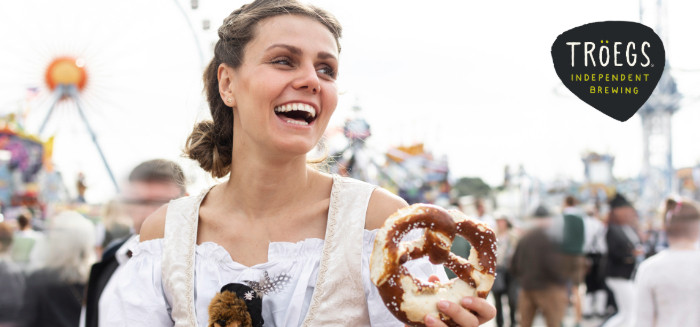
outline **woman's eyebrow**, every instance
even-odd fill
[[[267,51],[271,49],[281,47],[279,48],[284,48],[291,52],[291,53],[295,55],[299,55],[303,52],[302,51],[300,48],[285,44],[274,44],[270,46],[265,50]]]
[[[286,49],[295,55],[300,55],[304,52],[299,48],[291,45],[283,44],[273,44],[266,49],[266,51],[268,51],[274,48],[282,48]],[[323,51],[318,53],[317,58],[322,59],[333,59],[337,61],[337,60],[336,56],[331,53]]]
[[[336,56],[328,52],[319,52],[317,56],[318,59],[333,59],[337,61],[337,60]]]

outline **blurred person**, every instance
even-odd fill
[[[603,327],[628,326],[633,326],[636,294],[632,276],[636,267],[637,257],[643,253],[639,237],[633,226],[637,219],[637,212],[622,194],[617,193],[610,203],[609,222],[606,234],[606,240],[608,252],[606,263],[606,277],[605,282],[612,292],[617,308],[617,313],[604,323]]]
[[[544,316],[547,327],[560,327],[568,304],[566,284],[566,279],[561,268],[561,254],[559,246],[548,232],[552,223],[552,216],[547,208],[543,206],[539,206],[534,213],[533,218],[534,227],[525,234],[519,241],[514,254],[510,269],[517,280],[520,287],[518,302],[518,310],[520,314],[520,324],[524,327],[532,326],[536,313],[540,310]]]
[[[562,268],[570,286],[571,302],[574,308],[575,317],[574,315],[575,326],[580,326],[582,318],[581,299],[579,291],[579,285],[583,283],[585,270],[584,246],[585,238],[584,214],[577,206],[577,201],[573,196],[569,195],[564,200],[562,213],[563,223],[563,231],[561,243],[562,259]]]
[[[510,326],[517,326],[516,318],[518,291],[517,281],[509,270],[518,240],[518,234],[514,231],[510,218],[506,215],[501,215],[496,219],[498,244],[497,249],[497,265],[496,270],[497,272],[496,279],[492,288],[492,293],[495,299],[496,313],[496,322],[498,327],[504,326],[502,299],[503,295],[507,297],[509,310]]]
[[[587,210],[584,220],[585,239],[584,250],[585,256],[587,260],[585,278],[586,292],[583,303],[582,308],[584,318],[589,318],[593,316],[603,317],[606,315],[607,303],[607,293],[605,283],[605,276],[603,259],[607,253],[606,236],[606,228],[599,216],[599,212],[596,204]]]
[[[663,226],[666,221],[670,211],[671,211],[677,206],[677,201],[673,197],[669,197],[663,202],[659,219],[652,219],[648,223],[645,233],[644,248],[645,246],[645,257],[648,258],[665,249],[669,246],[665,231]]]
[[[700,239],[700,213],[696,204],[688,201],[674,202],[675,207],[668,210],[666,220],[666,232],[669,248],[660,252],[641,263],[635,278],[638,298],[636,320],[636,327],[661,327],[700,326],[700,278],[700,250],[696,244]]]
[[[475,206],[477,214],[477,218],[476,219],[485,223],[494,230],[496,230],[496,222],[494,218],[486,212],[486,207],[483,199],[481,198],[476,198],[475,201]]]
[[[5,222],[0,222],[0,317],[0,327],[6,327],[15,326],[23,302],[25,283],[25,279],[20,267],[13,263],[9,252],[13,241],[13,235],[12,228]]]
[[[262,315],[267,326],[379,325],[384,326],[403,326],[387,309],[369,277],[368,262],[377,231],[391,214],[408,205],[404,200],[376,186],[356,180],[323,173],[311,166],[307,155],[319,142],[337,105],[338,91],[336,80],[339,64],[341,27],[333,15],[321,9],[292,0],[257,0],[233,11],[219,28],[215,54],[204,73],[204,82],[212,120],[198,122],[186,143],[186,153],[215,178],[229,178],[195,196],[175,200],[149,217],[141,229],[141,243],[117,280],[119,299],[114,305],[113,325],[144,326],[207,325],[207,307],[222,285],[234,282],[266,285],[275,281],[285,281],[260,290],[263,294]],[[475,326],[495,317],[495,308],[482,298],[466,297],[454,302],[442,300],[438,309],[461,326]],[[441,267],[419,259],[416,264],[428,274],[440,273]],[[424,319],[427,326],[444,326],[436,317],[428,315]]]
[[[146,218],[161,206],[172,200],[185,195],[184,176],[183,170],[177,163],[162,159],[154,159],[139,164],[131,171],[122,198],[125,212],[132,220],[132,231],[124,237],[114,240],[106,247],[100,262],[94,264],[90,272],[85,309],[84,326],[106,326],[100,313],[105,312],[107,304],[113,301],[115,288],[114,280],[130,257],[132,252],[138,243],[141,227]],[[105,210],[107,214],[118,214],[118,204],[114,203]]]
[[[12,249],[12,260],[24,270],[26,270],[33,265],[32,260],[32,251],[43,236],[44,235],[32,229],[32,214],[29,210],[23,209],[17,218],[18,229],[15,233]]]
[[[105,231],[104,232],[105,236],[102,245],[105,250],[113,241],[122,239],[132,234],[132,224],[131,219],[124,208],[124,204],[117,199],[114,199],[109,201],[103,206],[101,216]]]
[[[81,305],[84,299],[85,287],[90,267],[95,260],[94,246],[95,238],[95,231],[94,224],[78,213],[73,211],[67,211],[54,216],[49,223],[46,235],[45,247],[42,252],[44,259],[43,267],[29,275],[26,282],[25,301],[19,319],[19,326],[34,327],[56,326],[61,327],[76,327],[79,323]]]

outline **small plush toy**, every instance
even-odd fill
[[[264,322],[262,318],[262,298],[254,289],[242,284],[231,283],[222,287],[221,291],[212,299],[208,308],[209,316],[208,327],[262,327]]]

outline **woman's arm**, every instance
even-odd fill
[[[165,219],[168,205],[166,204],[158,209],[148,217],[146,219],[142,225],[140,232],[140,242],[156,239],[162,238],[164,237]]]
[[[161,269],[162,243],[157,240],[146,243],[140,243],[133,256],[121,269],[115,277],[116,288],[114,296],[105,299],[107,310],[100,312],[100,321],[109,326],[172,326],[173,322],[170,316],[168,303],[163,288]]]
[[[365,223],[365,229],[370,230],[381,228],[388,217],[399,209],[408,206],[408,203],[403,199],[382,188],[375,189],[370,198],[367,211]]]

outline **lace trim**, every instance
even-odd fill
[[[197,326],[196,317],[196,312],[194,298],[194,264],[196,249],[196,236],[198,224],[199,210],[202,201],[211,188],[208,188],[195,198],[191,198],[195,205],[185,199],[171,202],[172,206],[167,209],[181,213],[178,218],[183,219],[184,226],[184,230],[180,232],[176,231],[170,231],[187,238],[184,240],[177,240],[175,235],[170,235],[168,243],[178,242],[167,246],[171,247],[175,246],[184,252],[184,266],[178,265],[169,268],[168,276],[164,276],[172,295],[172,304],[173,314],[181,309],[186,321],[175,321],[175,326]],[[184,284],[185,288],[185,292],[178,292],[171,286],[174,271],[183,271],[180,269],[185,269],[184,273],[186,280]],[[162,252],[170,251],[164,248]]]
[[[331,250],[330,252],[331,245],[335,240],[339,195],[342,181],[338,175],[333,175],[333,183],[331,193],[331,201],[329,209],[329,217],[326,232],[322,256],[321,259],[319,272],[317,278],[315,290],[305,319],[301,326],[308,327],[315,318],[318,312],[318,309],[321,303],[321,299],[325,292],[325,281],[328,268],[328,264],[330,260]]]
[[[188,238],[187,242],[190,246],[190,251],[186,257],[186,261],[187,269],[186,274],[188,282],[187,285],[186,297],[188,305],[188,322],[189,326],[197,326],[194,296],[194,262],[196,250],[196,237],[198,225],[199,209],[204,198],[211,188],[208,188],[198,196],[195,207],[191,209],[188,214],[189,224],[187,224],[188,230]]]

